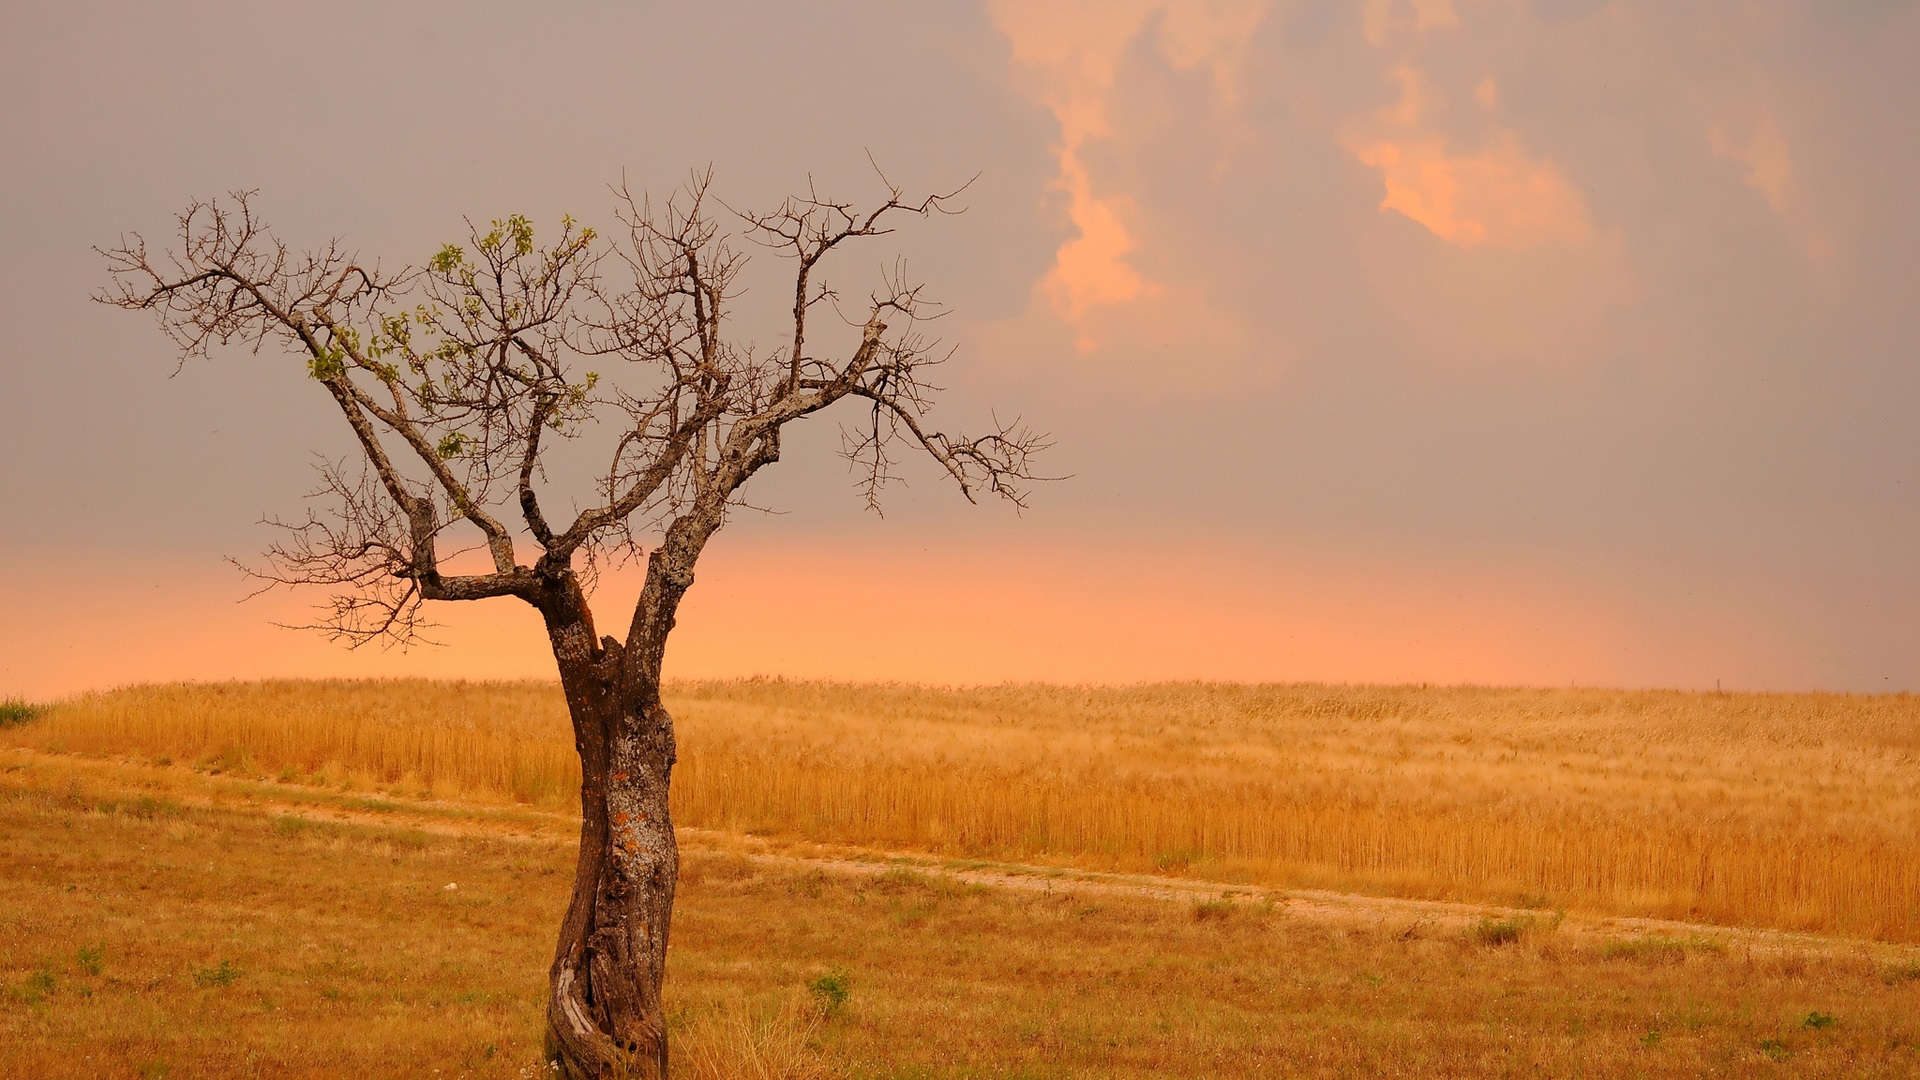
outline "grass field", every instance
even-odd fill
[[[668,701],[679,720],[682,754],[675,776],[676,818],[682,825],[947,854],[1186,875],[1257,886],[1308,886],[1804,930],[1894,941],[1920,941],[1920,700],[1916,697],[1188,684],[1104,689],[1027,686],[969,689],[745,681],[675,684]],[[141,687],[71,699],[0,733],[0,743],[166,761],[338,788],[567,810],[578,777],[559,695],[547,684],[340,682]]]
[[[1676,1076],[1908,1077],[1920,1074],[1920,950],[1894,946],[1796,945],[1733,935],[1596,936],[1543,916],[1447,925],[1414,918],[1324,922],[1254,896],[1194,903],[1105,895],[1066,884],[1047,892],[977,887],[931,872],[841,873],[743,855],[749,842],[689,834],[667,982],[678,1074],[707,1078],[1237,1077]],[[0,749],[0,1076],[183,1079],[193,1077],[536,1077],[544,972],[572,861],[567,817],[524,806],[425,802],[172,767]]]

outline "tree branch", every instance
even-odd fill
[[[810,191],[762,214],[733,212],[751,241],[792,260],[791,338],[770,354],[730,341],[726,331],[744,259],[709,214],[710,169],[659,207],[616,188],[624,235],[606,243],[568,217],[545,247],[521,215],[468,226],[468,238],[390,276],[330,243],[306,253],[292,252],[256,217],[251,191],[192,204],[177,218],[178,248],[156,255],[137,233],[102,251],[112,283],[96,299],[154,315],[187,363],[219,346],[278,347],[300,357],[340,410],[364,460],[358,481],[327,464],[317,496],[333,508],[290,525],[257,577],[268,584],[322,585],[333,591],[324,626],[348,642],[416,639],[423,602],[517,596],[551,613],[582,609],[577,556],[590,574],[603,553],[652,551],[644,603],[655,614],[634,624],[663,632],[700,551],[759,470],[779,459],[784,426],[854,396],[868,403],[867,428],[846,450],[865,470],[859,494],[876,508],[898,446],[929,455],[971,501],[986,491],[1021,505],[1046,439],[1015,423],[972,438],[943,433],[926,420],[936,391],[923,374],[943,360],[916,329],[933,312],[897,263],[836,356],[809,320],[816,305],[840,302],[826,272],[857,241],[889,235],[899,214],[953,213],[955,192],[912,199],[883,176],[884,198],[864,208]],[[557,530],[542,505],[553,447],[599,424],[611,425],[611,454],[595,495]],[[441,537],[471,528],[493,565],[489,574],[443,574]],[[542,551],[530,568],[515,556],[521,540]]]

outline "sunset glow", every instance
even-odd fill
[[[911,551],[859,540],[831,543],[723,543],[705,560],[670,649],[672,671],[681,677],[777,676],[971,685],[1031,681],[1120,684],[1183,679],[1516,685],[1699,685],[1693,671],[1718,671],[1731,684],[1785,688],[1814,676],[1792,666],[1790,638],[1742,613],[1696,611],[1663,627],[1649,619],[1658,601],[1543,567],[1498,567],[1400,554],[1275,549],[1245,544],[1139,543],[1088,549],[1058,539],[938,545]],[[313,633],[276,626],[311,621],[316,595],[271,594],[240,603],[246,589],[233,572],[139,561],[117,567],[92,602],[55,605],[33,634],[0,631],[9,684],[48,698],[100,685],[224,677],[391,675],[494,679],[549,678],[538,617],[514,601],[440,606],[434,647],[345,651]],[[605,578],[595,601],[604,633],[619,631],[640,579],[625,571]],[[93,648],[89,634],[109,619],[117,625],[111,650]],[[1717,641],[1727,626],[1747,622],[1737,653]],[[21,603],[47,604],[58,590],[15,593]],[[130,607],[107,598],[125,592],[143,597]]]

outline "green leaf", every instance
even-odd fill
[[[308,362],[309,373],[312,378],[323,381],[343,375],[345,368],[345,351],[336,346],[330,346],[321,348],[320,353],[311,357]]]
[[[430,270],[444,275],[451,273],[465,264],[465,254],[463,248],[457,245],[448,244],[432,257],[429,263]]]

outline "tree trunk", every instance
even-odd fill
[[[680,601],[692,583],[694,561],[721,519],[718,507],[676,520],[652,554],[626,643],[603,637],[596,648],[591,611],[571,569],[552,573],[542,606],[571,717],[582,767],[582,827],[574,888],[551,967],[547,1028],[548,1051],[570,1080],[663,1079],[668,1071],[668,1040],[661,994],[678,866],[677,845],[669,811],[669,783],[675,756],[673,725],[659,695],[664,650]]]
[[[657,669],[634,671],[621,644],[608,637],[595,649],[591,621],[582,599],[573,612],[549,613],[549,630],[574,728],[582,767],[582,820],[576,880],[550,972],[547,1050],[570,1080],[666,1077],[668,1057],[667,1035],[660,995],[679,858],[668,806],[670,771],[676,757],[672,721],[660,701]]]

